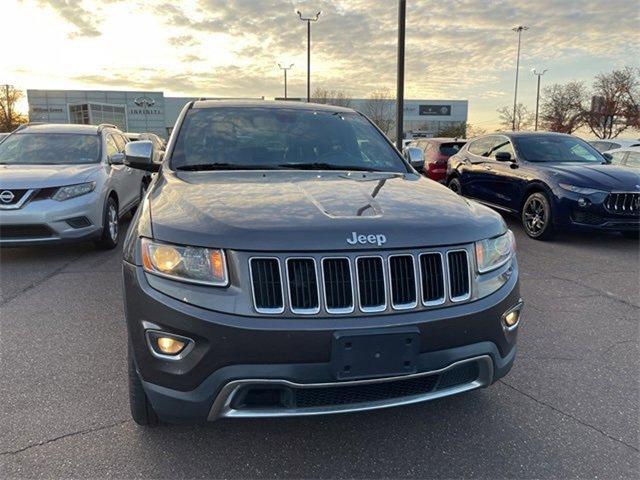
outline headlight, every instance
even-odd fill
[[[608,193],[605,191],[591,188],[581,187],[563,183],[559,183],[559,186],[565,190],[580,194],[586,195],[590,195],[596,193]]]
[[[146,238],[141,238],[143,268],[146,272],[186,282],[215,286],[227,286],[228,278],[225,258],[222,250],[187,246],[180,246],[155,242]]]
[[[94,190],[95,186],[95,182],[88,182],[69,186],[60,187],[51,198],[57,201],[62,201],[77,197],[85,194],[89,193]]]
[[[509,229],[505,234],[494,238],[483,240],[475,243],[476,256],[479,273],[485,273],[500,267],[509,261],[515,253],[515,237]]]

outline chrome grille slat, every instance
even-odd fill
[[[257,312],[267,314],[278,314],[284,312],[284,299],[280,269],[280,260],[276,257],[256,257],[250,259],[250,272],[252,284],[252,290],[254,305]]]
[[[470,298],[470,280],[468,254],[467,250],[449,250],[447,254],[449,269],[449,284],[450,298],[452,302],[460,302]]]
[[[324,257],[322,263],[325,307],[328,313],[333,314],[344,314],[354,312],[354,303],[353,280],[351,272],[351,263],[348,257]]]
[[[442,254],[438,252],[426,253],[420,255],[420,266],[422,289],[422,297],[423,305],[428,306],[438,305],[444,303],[446,299],[445,286],[444,278],[445,278],[444,264]]]
[[[603,204],[606,210],[610,213],[622,215],[629,215],[638,216],[640,213],[640,192],[610,192],[607,196]]]
[[[356,258],[356,273],[358,281],[358,293],[360,306],[360,310],[364,312],[377,312],[385,310],[387,305],[386,294],[386,283],[383,258],[379,256],[365,256]]]
[[[391,255],[388,257],[389,269],[389,275],[391,290],[391,304],[394,309],[399,310],[414,308],[417,304],[417,285],[415,267],[413,255],[403,254],[399,255]]]
[[[303,257],[293,257],[286,260],[287,266],[287,283],[291,312],[298,314],[314,314],[318,313],[320,309],[319,294],[319,287],[316,268],[315,259]]]

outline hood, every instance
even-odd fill
[[[425,247],[466,243],[502,234],[506,228],[500,215],[479,204],[460,197],[441,185],[417,175],[371,173],[263,171],[229,172],[165,172],[156,183],[149,197],[153,236],[167,242],[255,251],[314,251]],[[354,231],[356,238],[366,238],[365,242],[346,242],[354,237]]]
[[[104,167],[100,164],[94,163],[95,164],[73,165],[0,165],[0,188],[7,189],[23,189],[55,187],[75,184],[85,181],[94,172]]]
[[[640,191],[640,175],[638,171],[622,166],[598,164],[589,165],[573,163],[545,165],[542,167],[548,171],[557,182],[563,182],[582,187],[594,188],[609,191],[622,191],[631,192]]]

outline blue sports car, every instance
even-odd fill
[[[636,169],[609,164],[609,157],[600,153],[586,142],[574,136],[556,133],[518,132],[486,135],[469,142],[456,154],[449,159],[447,170],[447,184],[453,191],[492,207],[519,215],[527,235],[535,239],[543,240],[551,238],[557,229],[578,229],[582,228],[619,231],[625,236],[637,238],[640,231],[640,175]]]

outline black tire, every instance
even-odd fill
[[[548,240],[552,238],[554,234],[553,216],[553,212],[551,204],[546,194],[542,192],[534,192],[528,196],[523,205],[521,213],[521,221],[526,234],[531,238],[538,240]]]
[[[452,177],[454,178],[450,179],[447,185],[449,189],[456,193],[460,195],[462,195],[462,185],[458,177]]]
[[[119,239],[119,220],[118,205],[116,201],[113,197],[108,197],[104,207],[103,218],[102,233],[100,238],[96,243],[99,248],[106,249],[113,249],[118,245]]]
[[[159,420],[145,393],[133,359],[132,349],[129,344],[128,351],[129,394],[130,411],[133,419],[138,425],[151,427],[159,424]]]
[[[619,233],[621,233],[623,237],[630,239],[636,240],[640,239],[640,230],[635,230],[637,231],[623,231]]]

